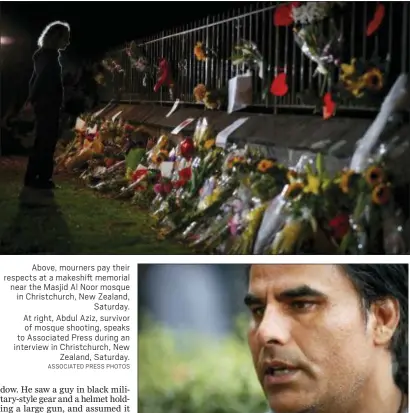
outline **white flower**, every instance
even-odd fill
[[[306,6],[301,6],[297,7],[293,7],[292,10],[292,16],[295,23],[303,24],[307,24],[309,21],[308,15],[307,14],[307,10]]]
[[[320,21],[327,17],[327,12],[329,7],[328,2],[308,2],[308,4],[297,7],[292,8],[292,12],[293,18],[296,23],[303,24],[308,24]]]

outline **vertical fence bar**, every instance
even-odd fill
[[[273,72],[273,77],[276,77],[278,73],[279,57],[279,31],[280,29],[277,25],[275,28],[274,40],[275,42],[275,52],[273,65],[273,69],[272,74]],[[273,98],[274,104],[274,114],[277,114],[278,104],[278,99],[276,96]],[[278,6],[278,1],[277,4]]]
[[[408,2],[403,2],[402,28],[402,37],[401,41],[402,45],[401,50],[402,60],[401,69],[402,73],[408,72],[410,70],[409,66],[410,56],[409,49],[410,45],[409,16],[410,12]],[[406,41],[409,40],[409,43]]]
[[[211,55],[206,59],[205,66],[205,79],[204,84],[208,86],[210,79],[210,70],[212,63],[212,55]],[[206,44],[208,48],[212,49],[211,39],[209,33],[209,26],[210,18],[211,17],[207,16],[206,21],[205,38]]]
[[[268,62],[267,62],[269,70],[269,75],[272,79],[274,75],[273,54],[273,48],[272,44],[273,36],[273,31],[272,16],[271,19],[270,23],[268,23],[269,27],[268,32],[268,43],[267,48],[268,46]],[[272,101],[271,95],[272,94],[268,93],[267,102],[267,106],[271,106],[270,105]]]
[[[363,24],[362,22],[362,55],[365,59],[367,55],[367,37],[365,36],[368,18],[367,19],[368,10],[367,6],[367,2],[366,1],[362,3],[364,8],[362,20]]]

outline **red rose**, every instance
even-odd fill
[[[163,184],[163,192],[166,194],[170,193],[172,189],[172,186],[170,182],[168,182]]]
[[[179,177],[181,180],[188,181],[190,180],[192,175],[192,171],[190,167],[186,168],[185,168],[179,171]]]
[[[349,232],[350,228],[349,216],[345,213],[341,213],[337,215],[334,218],[329,221],[329,225],[331,229],[332,235],[336,241],[341,241],[345,235]]]
[[[180,179],[180,180],[175,181],[173,184],[174,188],[178,189],[182,187],[186,184],[186,181]]]

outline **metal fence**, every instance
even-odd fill
[[[194,103],[193,90],[197,84],[202,83],[209,89],[218,89],[227,85],[230,78],[242,72],[243,68],[233,66],[231,58],[233,47],[244,38],[255,43],[262,54],[268,69],[270,78],[274,78],[281,69],[287,73],[289,92],[285,97],[276,97],[270,94],[262,98],[262,83],[257,76],[253,76],[253,106],[277,109],[284,108],[311,108],[312,104],[301,98],[301,92],[308,90],[320,90],[322,86],[323,76],[313,76],[317,65],[307,58],[295,42],[291,27],[276,27],[273,23],[274,10],[281,2],[252,2],[239,9],[203,19],[172,30],[167,30],[150,37],[136,41],[150,62],[156,65],[160,57],[165,57],[172,64],[176,88],[176,97],[187,103]],[[366,37],[366,28],[375,11],[376,2],[346,2],[339,16],[334,19],[337,28],[343,35],[341,60],[348,63],[354,57],[368,60],[375,56],[389,61],[386,84],[393,83],[399,72],[410,72],[410,7],[408,2],[384,2],[385,14],[382,24],[375,34]],[[124,69],[124,73],[114,73],[108,80],[104,93],[107,100],[112,98],[126,102],[153,102],[167,104],[172,103],[167,89],[163,87],[159,92],[154,92],[155,74],[143,85],[144,75],[131,67],[131,62],[126,52],[127,44],[123,49],[109,53]],[[198,62],[192,52],[197,41],[203,42],[212,52],[206,62]],[[349,102],[342,103],[340,108],[371,109],[373,105]],[[332,75],[335,83],[338,75],[337,71]],[[322,28],[325,33],[328,29],[324,22]]]

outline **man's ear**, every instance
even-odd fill
[[[371,306],[370,311],[373,321],[372,326],[374,343],[379,346],[388,346],[391,341],[400,319],[400,308],[397,299],[390,297],[386,297],[385,299],[374,302]]]

